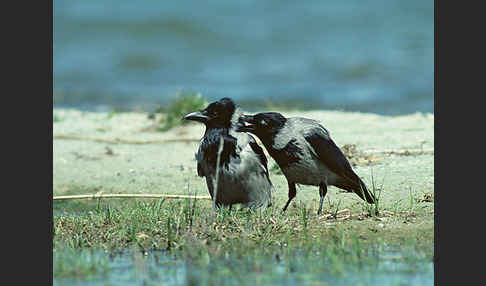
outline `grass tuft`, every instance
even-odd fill
[[[365,201],[362,202],[363,206],[363,207],[368,214],[372,217],[374,217],[380,214],[381,209],[380,200],[381,192],[383,188],[384,179],[382,182],[382,184],[380,188],[376,186],[373,174],[373,172],[371,169],[371,188],[368,188],[369,193],[370,192],[374,199],[373,200],[373,204],[369,204]],[[363,197],[365,197],[364,190],[362,187],[360,187],[361,193]]]
[[[175,100],[166,107],[165,108],[161,107],[157,109],[154,113],[150,113],[147,118],[157,121],[156,131],[166,131],[174,127],[181,125],[189,124],[188,121],[181,120],[182,117],[187,114],[194,111],[204,109],[208,102],[202,95],[201,93],[189,92],[184,92],[177,95]],[[157,113],[160,113],[162,116],[157,117]]]
[[[64,120],[62,117],[56,114],[53,114],[53,123],[60,122]]]
[[[359,213],[359,208],[352,211],[354,216],[343,220],[343,215],[338,215],[337,211],[342,205],[338,202],[333,210],[335,215],[328,218],[311,215],[311,210],[301,203],[297,209],[290,210],[287,216],[280,216],[280,206],[269,208],[261,213],[235,207],[231,210],[221,207],[214,212],[210,201],[182,200],[175,201],[162,199],[154,201],[138,201],[132,204],[126,203],[117,206],[107,203],[101,203],[87,212],[82,212],[75,215],[54,215],[54,248],[64,245],[74,248],[97,248],[108,249],[129,247],[133,244],[138,244],[142,250],[171,250],[183,249],[193,241],[199,241],[209,245],[234,246],[244,243],[255,247],[268,246],[280,246],[286,244],[305,241],[309,238],[318,237],[324,238],[331,236],[329,225],[338,224],[340,237],[345,233],[359,233],[370,242],[375,238],[380,237],[395,241],[414,234],[415,227],[425,241],[432,240],[433,231],[429,237],[422,235],[423,229],[407,222],[414,221],[414,217],[405,217],[409,212],[401,212],[395,217],[399,220],[406,220],[407,224],[393,230],[384,232],[377,225],[382,221],[376,221],[372,215],[364,216]],[[389,210],[385,216],[391,216]]]

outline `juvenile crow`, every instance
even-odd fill
[[[223,98],[218,101],[211,103],[203,110],[190,113],[183,117],[183,119],[196,121],[204,123],[206,127],[204,136],[200,142],[196,157],[198,175],[206,178],[207,186],[212,199],[216,183],[216,175],[218,155],[220,144],[220,138],[223,138],[223,145],[220,157],[219,172],[217,186],[216,205],[232,206],[239,203],[252,209],[265,208],[271,205],[271,196],[272,186],[267,167],[267,159],[262,149],[250,134],[237,132],[234,130],[242,113],[235,106],[234,102],[229,98]]]
[[[317,121],[310,119],[297,117],[287,118],[277,112],[268,112],[251,115],[243,115],[240,120],[243,125],[239,125],[236,131],[253,133],[259,138],[281,169],[287,180],[289,189],[288,200],[282,212],[283,215],[291,201],[296,195],[296,189],[295,184],[312,185],[319,186],[320,202],[318,214],[322,211],[323,200],[327,192],[327,186],[332,185],[350,192],[354,192],[369,203],[375,203],[375,197],[369,192],[364,183],[354,172],[345,156],[332,140],[328,131]]]

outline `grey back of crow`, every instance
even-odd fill
[[[295,184],[313,185],[319,186],[320,196],[320,204],[318,212],[320,214],[322,209],[323,200],[327,192],[327,186],[332,185],[351,192],[355,192],[358,196],[369,203],[374,203],[376,199],[369,191],[364,183],[355,173],[344,155],[331,138],[329,131],[317,121],[310,119],[298,117],[286,118],[277,112],[269,112],[252,115],[246,115],[242,117],[246,126],[238,128],[238,131],[251,132],[260,138],[269,153],[275,160],[280,167],[288,182],[289,190],[289,198],[283,210],[284,213],[289,204],[296,194]]]

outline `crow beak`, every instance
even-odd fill
[[[253,116],[249,115],[243,115],[239,118],[236,130],[238,132],[252,132],[256,129],[255,128],[254,124],[251,123],[249,123],[253,121]]]
[[[191,120],[200,122],[204,123],[207,122],[208,118],[204,111],[197,111],[188,114],[183,117],[182,120]]]

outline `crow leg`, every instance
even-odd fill
[[[282,215],[284,214],[291,201],[296,195],[296,188],[295,183],[288,182],[289,191],[288,194],[288,200],[285,206],[282,211]]]
[[[317,215],[321,215],[322,211],[322,209],[324,198],[327,193],[327,185],[325,183],[321,183],[319,186],[320,199],[320,203]]]

